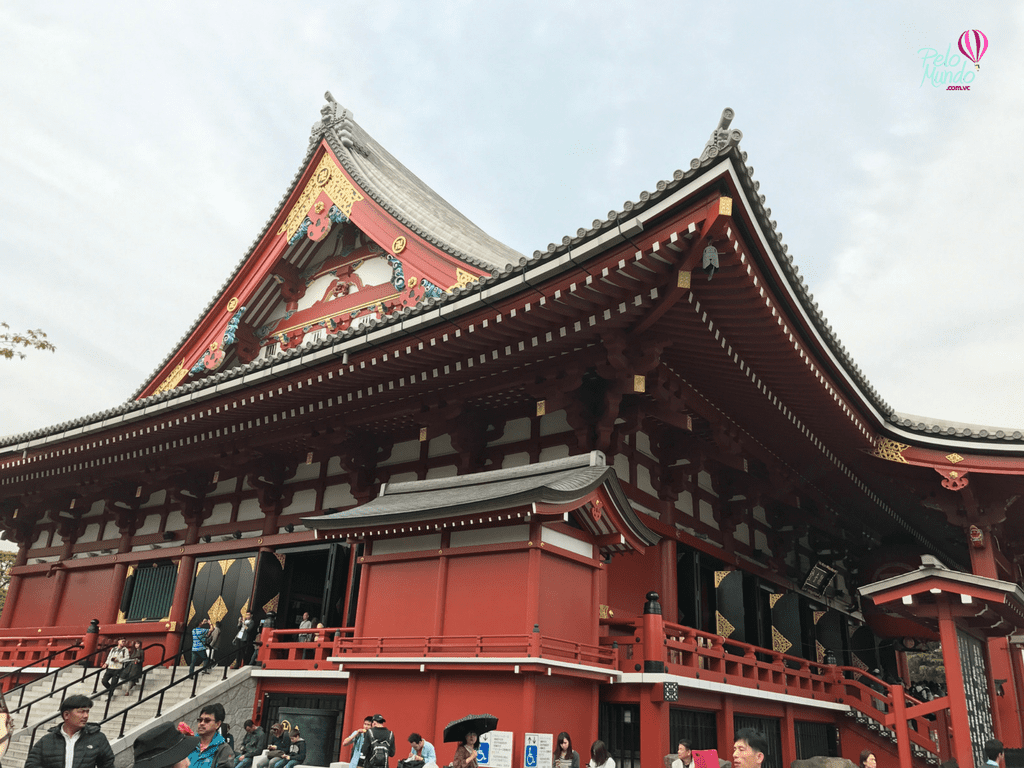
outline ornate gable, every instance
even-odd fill
[[[230,282],[176,352],[138,394],[138,398],[160,393],[205,376],[276,354],[347,331],[469,284],[490,272],[445,252],[398,220],[354,181],[326,140],[315,149],[291,195]]]

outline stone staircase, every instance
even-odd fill
[[[114,717],[101,727],[113,747],[118,764],[131,765],[131,744],[140,733],[159,722],[187,720],[204,704],[231,696],[232,690],[249,681],[250,668],[228,671],[227,680],[222,680],[223,669],[218,667],[207,675],[200,675],[195,698],[191,698],[192,682],[183,682],[165,692],[160,717],[156,717],[158,696],[133,707],[138,701],[138,687],[128,696],[123,695],[120,687],[109,700],[102,688],[94,695],[95,676],[82,683],[71,686],[64,695],[82,694],[93,698],[94,705],[90,714],[90,722],[99,723],[106,718]],[[3,758],[3,768],[23,768],[28,752],[33,728],[58,712],[62,693],[58,692],[51,699],[45,699],[33,704],[26,727],[24,711],[14,713],[14,732],[7,751]],[[144,696],[157,692],[171,681],[171,668],[155,668],[147,672]],[[52,678],[43,682],[30,684],[23,699],[26,704],[46,694],[52,686]],[[61,671],[56,687],[82,679],[81,667],[73,666]],[[35,733],[36,741],[51,727],[61,722],[59,717],[44,723]],[[123,719],[115,717],[128,709],[123,739],[118,737]],[[17,706],[18,694],[13,692],[6,695],[9,708]],[[179,667],[175,675],[175,681],[187,676],[187,667]],[[232,731],[244,736],[239,720]],[[238,690],[232,697],[238,699]],[[246,692],[241,691],[243,700]]]

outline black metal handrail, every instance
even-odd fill
[[[97,650],[84,659],[78,660],[82,665],[82,676],[59,687],[56,686],[57,676],[62,670],[58,669],[49,674],[54,675],[50,691],[26,704],[23,703],[24,693],[29,684],[22,687],[18,706],[10,710],[12,721],[14,715],[24,709],[24,719],[22,728],[28,727],[32,706],[42,701],[50,699],[59,692],[63,694],[73,686],[80,686],[91,678],[95,677],[92,693],[97,693],[101,676],[105,670],[101,667],[96,667],[89,671],[89,659],[108,653],[108,649]],[[161,660],[148,669],[161,665],[177,657],[177,653],[169,659],[166,650],[166,646],[162,643],[153,643],[143,648],[143,651],[153,648],[159,647],[163,652]],[[44,723],[60,716],[59,713],[41,722]],[[61,695],[60,699],[62,704],[66,695]],[[108,696],[107,709],[111,703]],[[33,743],[35,731],[38,726],[33,731]],[[111,692],[117,687],[116,683]]]
[[[192,688],[189,698],[195,698],[200,674],[204,671],[201,667],[192,675],[187,674],[175,680],[178,668],[175,664],[171,666],[171,679],[169,683],[148,695],[145,695],[145,685],[148,674],[153,670],[159,668],[168,661],[175,661],[181,654],[180,649],[176,649],[173,655],[169,655],[165,652],[164,656],[160,661],[144,670],[140,680],[138,699],[121,711],[113,715],[108,714],[117,685],[112,688],[105,704],[103,718],[97,723],[101,726],[120,717],[121,723],[117,738],[123,738],[126,727],[128,714],[139,705],[158,697],[156,717],[161,716],[166,692],[174,687],[191,680]],[[59,718],[59,713],[37,723],[33,728],[29,745],[29,750],[34,744],[38,729]],[[234,650],[214,660],[214,665],[235,657],[238,653]],[[227,678],[228,665],[223,665],[222,681]],[[98,679],[98,673],[103,670],[95,670]]]
[[[119,717],[121,718],[121,723],[117,738],[123,738],[126,728],[128,715],[131,710],[155,697],[159,697],[157,704],[157,710],[154,717],[161,717],[165,693],[172,688],[191,679],[192,687],[189,698],[195,698],[200,674],[209,668],[205,666],[196,670],[194,675],[187,675],[174,681],[176,667],[172,667],[171,681],[162,688],[145,697],[143,695],[143,688],[140,686],[139,699],[120,713],[109,717],[105,710],[104,719],[99,722],[101,726]],[[220,663],[237,656],[237,650],[233,650],[215,659],[211,667],[222,666],[222,672],[221,681],[226,680],[229,666]]]
[[[4,674],[0,675],[0,681],[12,676],[15,678],[9,693],[18,688],[18,676],[28,669],[33,667],[37,667],[41,662],[46,661],[45,667],[46,671],[41,677],[51,674],[50,667],[53,659],[72,650],[82,647],[83,645],[82,640],[78,640],[73,644],[54,651],[41,658],[29,661],[20,667]],[[66,667],[79,662],[79,659],[73,659],[63,666],[58,668],[58,672]],[[39,678],[35,678],[32,682],[36,682]]]

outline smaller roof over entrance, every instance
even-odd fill
[[[389,536],[438,530],[450,522],[461,520],[470,525],[491,525],[509,513],[507,521],[537,516],[562,517],[573,513],[577,523],[595,537],[602,552],[609,553],[643,549],[658,542],[661,537],[646,525],[625,496],[613,468],[607,466],[603,453],[596,451],[584,455],[512,468],[459,476],[384,485],[376,499],[360,507],[323,516],[302,519],[306,526],[317,531],[346,534],[352,538]]]
[[[995,637],[1024,633],[1024,591],[1015,583],[949,570],[940,566],[926,565],[919,569],[861,587],[858,592],[889,613],[911,619],[932,628],[938,625],[937,603],[941,599],[951,599],[953,606],[951,613],[961,624],[984,636]]]

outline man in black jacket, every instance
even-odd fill
[[[113,768],[114,756],[107,739],[98,725],[88,723],[89,714],[94,701],[83,695],[73,695],[66,698],[59,709],[64,723],[52,728],[32,746],[25,763],[25,768],[65,768],[67,750],[72,749],[71,768]]]
[[[242,739],[240,752],[236,756],[236,768],[248,768],[254,758],[260,755],[267,746],[267,737],[263,729],[251,720],[245,720],[244,727],[247,735]]]

